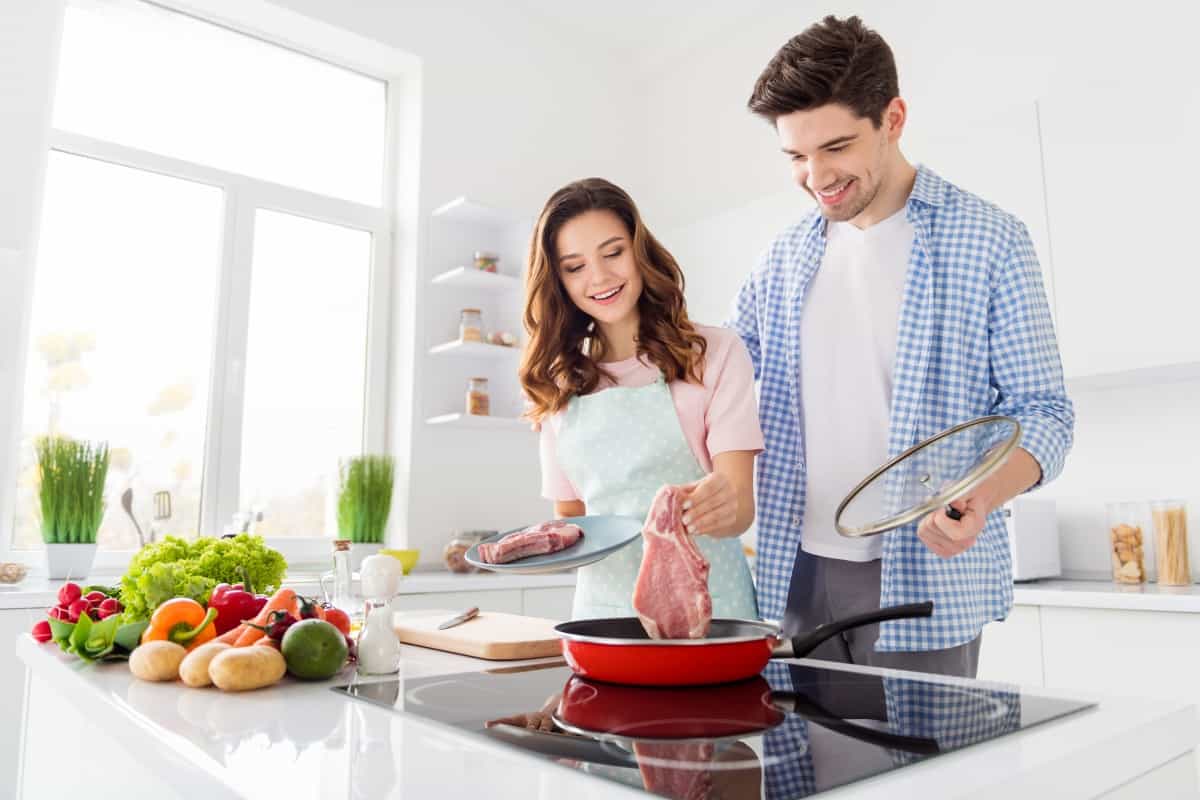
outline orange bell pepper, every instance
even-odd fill
[[[163,602],[153,613],[149,625],[143,633],[141,643],[163,639],[179,644],[190,650],[216,637],[216,609],[210,608],[206,611],[202,605],[193,599],[180,597]]]

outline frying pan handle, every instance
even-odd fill
[[[796,713],[808,720],[836,732],[861,741],[880,746],[921,755],[933,755],[941,751],[936,739],[902,735],[855,724],[829,711],[803,693],[779,691],[772,691],[768,698],[771,703],[784,710]]]
[[[928,617],[933,614],[934,605],[931,600],[919,603],[907,604],[879,609],[821,625],[808,634],[784,641],[790,643],[790,654],[786,646],[772,654],[772,657],[786,658],[791,657],[798,658],[803,657],[825,641],[849,629],[890,620]]]

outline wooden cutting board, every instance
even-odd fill
[[[437,625],[455,615],[457,611],[397,612],[392,623],[400,642],[491,660],[514,660],[557,656],[561,655],[560,637],[552,630],[559,621],[497,612],[481,612],[474,618],[446,630],[436,630]]]

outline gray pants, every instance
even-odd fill
[[[880,608],[881,561],[856,562],[799,553],[794,567],[782,630],[788,635],[809,631],[821,624]],[[980,637],[962,645],[940,650],[905,652],[876,652],[874,645],[879,633],[879,624],[850,629],[821,644],[806,657],[838,662],[974,678],[977,671]]]

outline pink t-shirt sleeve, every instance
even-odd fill
[[[542,496],[548,500],[564,502],[581,499],[577,491],[563,471],[558,461],[557,450],[557,428],[561,418],[560,416],[543,419],[540,433],[539,446],[542,477]]]
[[[707,359],[704,380],[706,388],[711,388],[711,396],[705,411],[706,445],[710,457],[724,452],[737,451],[761,452],[764,447],[764,438],[761,430],[754,387],[753,365],[744,344],[735,332],[720,328],[720,334],[709,336],[710,351]]]

